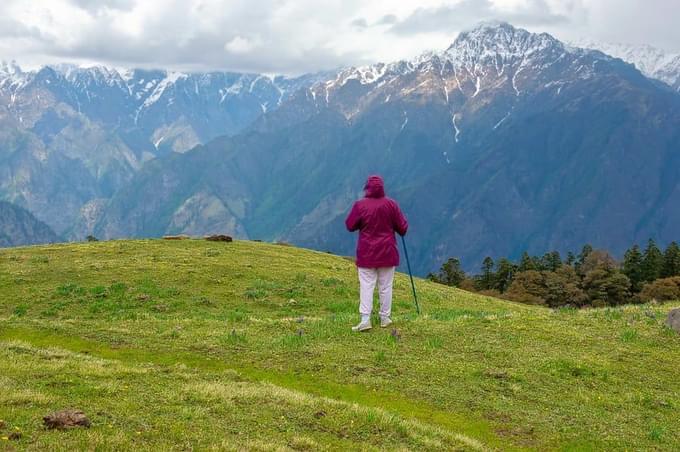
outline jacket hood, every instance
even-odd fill
[[[384,187],[384,182],[381,176],[373,175],[368,178],[364,187],[365,193],[366,198],[381,198],[385,196]]]

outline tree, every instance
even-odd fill
[[[643,268],[643,256],[638,245],[635,245],[625,252],[622,271],[630,279],[632,292],[637,293],[641,290],[644,281]]]
[[[573,267],[576,261],[576,257],[570,250],[567,255],[567,257],[564,263],[564,264],[568,266]]]
[[[517,273],[513,281],[505,295],[508,299],[529,304],[543,305],[547,296],[547,290],[545,282],[546,277],[544,272],[533,270],[526,271]]]
[[[593,249],[593,247],[589,244],[587,244],[583,246],[583,247],[577,258],[575,265],[575,268],[578,274],[582,275],[586,272],[581,272],[581,267],[585,261],[588,256],[592,253]]]
[[[588,300],[586,293],[579,287],[581,281],[576,272],[571,266],[563,265],[554,272],[547,272],[545,275],[545,285],[546,289],[545,296],[545,302],[551,307],[556,307],[568,305],[578,306],[582,306],[586,304]]]
[[[547,271],[554,272],[562,265],[561,257],[559,251],[551,251],[553,252],[546,253],[541,260],[541,265],[542,269]]]
[[[494,262],[491,257],[487,256],[483,261],[481,269],[482,272],[478,280],[478,285],[480,290],[492,290],[495,284],[494,283],[495,277],[493,270],[494,266]]]
[[[537,256],[532,256],[531,259],[533,268],[537,271],[542,271],[547,270],[545,266],[544,265],[542,258],[541,258]]]
[[[583,279],[583,288],[593,306],[611,306],[625,303],[630,300],[630,281],[627,276],[617,270],[608,270],[602,266],[588,272]]]
[[[664,264],[664,257],[654,240],[650,238],[647,247],[644,252],[643,257],[642,265],[643,279],[650,282],[660,278]]]
[[[664,254],[664,260],[662,268],[661,277],[666,278],[676,276],[680,276],[680,246],[678,246],[677,242],[673,241],[668,246]]]
[[[517,268],[518,271],[521,272],[532,270],[539,271],[545,270],[544,265],[543,259],[537,256],[531,256],[525,251],[520,258],[520,262]]]
[[[526,251],[522,253],[522,254],[518,268],[518,272],[523,272],[531,270],[537,270],[536,266],[535,268],[535,263],[527,252]]]
[[[615,260],[606,250],[591,250],[579,266],[579,273],[584,276],[589,272],[596,269],[603,269],[607,271],[612,271],[618,266]]]
[[[495,282],[495,289],[503,293],[508,289],[512,282],[514,275],[517,270],[517,266],[510,261],[509,259],[505,258],[501,258],[497,263],[496,267]]]
[[[441,267],[439,273],[436,275],[427,275],[433,280],[442,284],[458,287],[465,280],[466,276],[465,272],[462,270],[460,260],[456,258],[449,258]]]

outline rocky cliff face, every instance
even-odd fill
[[[37,244],[48,243],[52,243],[58,241],[56,234],[45,224],[39,221],[27,211],[9,203],[0,201],[0,247],[6,247]]]

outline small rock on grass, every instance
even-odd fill
[[[667,318],[666,325],[680,334],[680,308],[677,308],[670,311]]]
[[[90,421],[82,411],[78,410],[67,409],[53,413],[44,417],[43,418],[43,422],[48,429],[62,429],[78,427],[84,427],[89,428],[91,425]]]

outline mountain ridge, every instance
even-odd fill
[[[368,172],[384,174],[388,188],[412,216],[415,266],[423,274],[451,256],[462,257],[468,268],[486,255],[518,256],[522,251],[566,250],[590,241],[616,251],[642,236],[657,235],[661,242],[668,240],[678,220],[669,208],[678,190],[672,163],[679,159],[672,144],[680,141],[675,125],[680,117],[680,99],[668,88],[645,77],[631,65],[600,52],[567,46],[546,34],[538,35],[506,25],[493,28],[485,26],[464,36],[447,51],[429,54],[412,61],[352,68],[340,72],[337,77],[296,92],[276,110],[265,114],[240,135],[218,139],[185,155],[158,161],[136,177],[134,188],[117,193],[96,228],[103,237],[124,235],[129,224],[141,236],[183,232],[182,224],[192,224],[192,232],[210,232],[200,224],[229,224],[230,232],[253,238],[282,239],[304,246],[346,254],[352,253],[352,235],[342,233],[342,219]],[[625,183],[636,171],[659,183],[633,193]],[[213,205],[210,223],[201,219],[202,205]],[[614,226],[619,231],[606,235],[601,232]],[[497,53],[487,44],[501,43]],[[152,187],[165,186],[162,196]],[[599,201],[591,192],[607,199]],[[651,145],[647,156],[641,152]]]
[[[351,252],[352,238],[336,236],[346,204],[351,203],[368,172],[382,172],[397,195],[422,218],[419,228],[432,236],[413,254],[422,272],[454,254],[475,262],[484,254],[515,255],[525,249],[569,248],[571,243],[602,240],[602,245],[617,252],[619,243],[601,235],[600,227],[579,232],[579,220],[609,206],[579,208],[558,224],[569,224],[571,229],[545,235],[560,216],[551,203],[588,202],[588,192],[570,183],[571,198],[559,197],[559,189],[537,175],[549,170],[558,174],[560,165],[582,172],[589,184],[599,185],[591,170],[570,159],[573,152],[602,172],[618,146],[636,146],[632,155],[639,159],[644,139],[659,144],[649,155],[666,162],[647,175],[655,188],[639,190],[652,200],[631,193],[636,212],[644,208],[648,214],[616,238],[627,246],[635,237],[661,230],[656,238],[663,242],[676,217],[660,218],[648,205],[663,209],[675,197],[673,163],[677,157],[666,149],[678,139],[667,125],[677,118],[677,97],[670,88],[644,76],[629,64],[598,51],[567,45],[545,33],[537,34],[502,23],[484,24],[460,34],[445,50],[424,53],[412,60],[345,68],[331,74],[313,74],[290,80],[253,74],[193,74],[146,70],[81,69],[66,65],[43,68],[28,75],[12,64],[1,66],[0,101],[0,158],[0,196],[28,208],[68,238],[81,238],[93,233],[100,237],[155,236],[170,233],[228,232],[237,236],[283,240],[346,254]],[[496,180],[508,185],[506,204],[523,213],[507,212],[515,226],[500,226],[485,209],[497,202],[490,194],[477,195],[469,190],[476,184],[481,191],[493,188]],[[416,196],[433,198],[422,190],[430,183],[449,194],[435,196],[437,215],[421,209]],[[446,243],[451,235],[468,236],[476,231],[488,242]],[[659,123],[663,129],[660,142],[644,126]],[[616,117],[635,132],[626,132],[615,122]],[[504,173],[500,160],[518,173]],[[276,83],[292,83],[285,93]],[[515,230],[521,222],[529,237]],[[547,197],[535,191],[539,188],[551,190]],[[498,249],[499,236],[510,244]],[[562,149],[557,156],[549,147]]]
[[[0,199],[10,200],[34,212],[42,220],[47,222],[59,233],[72,238],[81,238],[93,232],[82,226],[90,224],[91,203],[100,203],[129,182],[133,175],[148,161],[173,152],[183,152],[218,136],[238,133],[266,111],[277,107],[291,92],[316,80],[321,74],[308,74],[297,78],[267,77],[256,74],[219,73],[189,74],[147,70],[121,71],[104,67],[83,69],[67,65],[43,68],[26,72],[14,63],[3,63],[0,67],[0,160],[6,167],[0,171]]]
[[[58,236],[44,223],[39,221],[29,212],[15,205],[4,201],[0,201],[0,247],[9,247],[51,243],[58,241]]]
[[[574,41],[574,45],[586,48],[595,49],[623,60],[636,66],[642,73],[651,78],[659,80],[665,83],[680,92],[680,53],[669,53],[655,47],[648,45],[635,45],[619,43],[612,43],[587,40]]]

